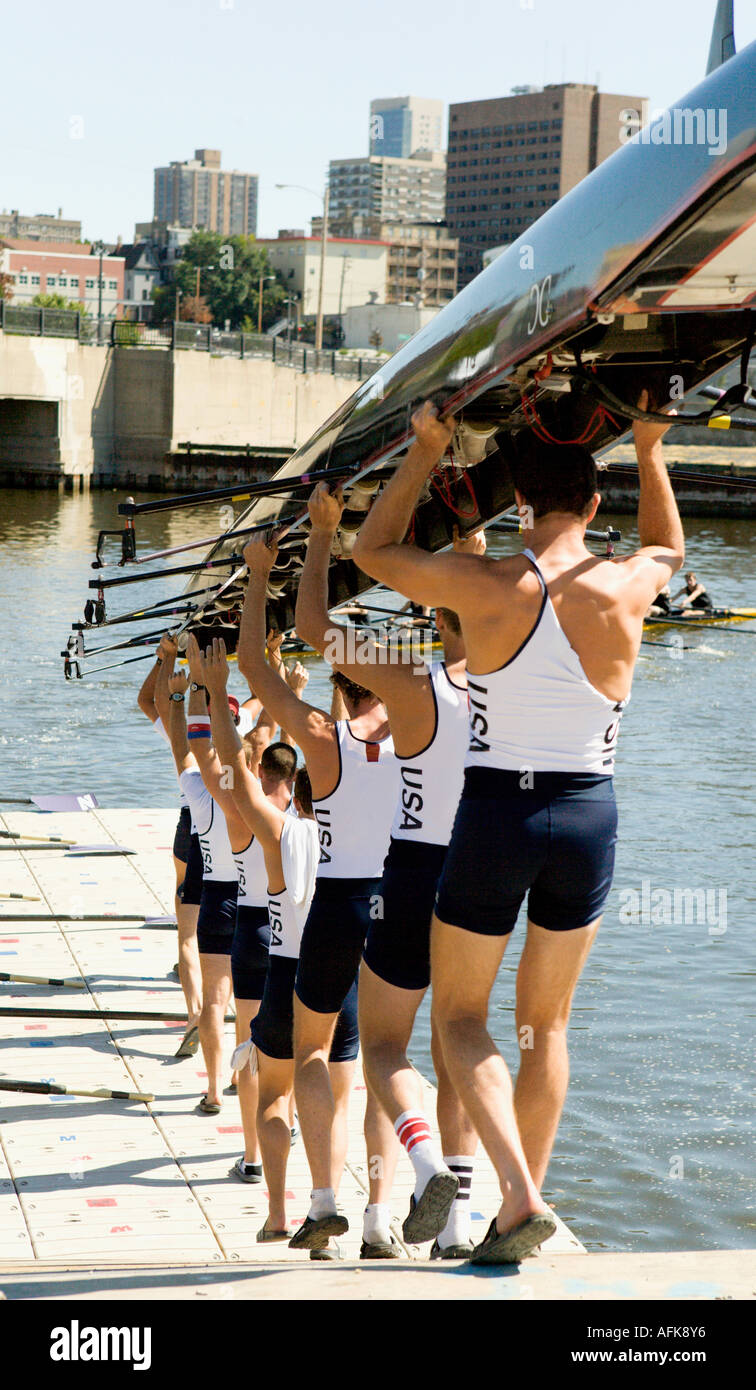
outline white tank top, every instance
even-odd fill
[[[268,895],[268,906],[271,934],[269,951],[271,956],[298,959],[302,932],[310,907],[315,887],[319,854],[318,834],[315,821],[289,814],[285,819],[280,842],[282,867],[285,887],[281,893]]]
[[[224,815],[205,786],[199,770],[187,770],[180,775],[179,783],[187,798],[199,839],[203,857],[203,878],[213,881],[236,883],[237,873]]]
[[[540,581],[543,598],[541,609],[533,630],[514,656],[499,670],[481,676],[468,671],[470,742],[465,766],[497,768],[519,771],[612,774],[620,720],[629,698],[616,702],[599,692],[587,679],[578,656],[560,626],[544,580],[531,550],[524,550]]]
[[[268,893],[267,872],[262,848],[258,840],[253,836],[245,849],[233,854],[239,884],[237,902],[237,907],[268,907]]]
[[[359,740],[352,733],[347,720],[336,722],[340,764],[339,781],[329,796],[312,801],[321,844],[318,876],[333,878],[380,878],[388,845],[398,786],[398,769],[391,734],[380,743]]]
[[[400,783],[398,800],[391,830],[392,838],[444,845],[448,844],[463,784],[465,754],[469,741],[469,727],[467,689],[453,684],[443,662],[433,662],[428,672],[435,702],[436,720],[434,735],[427,747],[412,759],[402,760],[398,758]]]

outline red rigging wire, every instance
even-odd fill
[[[523,393],[520,398],[526,421],[538,438],[545,442],[556,445],[587,445],[607,422],[616,430],[620,430],[617,422],[603,404],[598,405],[591,416],[582,434],[578,437],[567,439],[558,439],[549,432],[539,416],[534,400]],[[549,375],[544,367],[540,375]]]
[[[430,485],[437,493],[446,506],[461,520],[471,520],[480,515],[479,507],[473,485],[466,469],[458,470],[450,449],[449,456],[452,461],[451,465],[454,470],[453,480],[458,483],[460,472],[466,485],[472,501],[472,510],[464,510],[455,502],[452,490],[452,483],[449,477],[449,468],[444,469],[437,465],[432,471],[429,479]]]

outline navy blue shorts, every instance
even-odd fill
[[[617,813],[612,776],[553,772],[532,774],[533,789],[524,789],[520,772],[481,768],[468,768],[437,896],[436,913],[441,921],[482,935],[506,935],[513,929],[521,904],[528,893],[528,918],[536,925],[555,931],[578,929],[600,917],[612,884],[617,830]]]
[[[255,1046],[268,1057],[279,1060],[293,1060],[293,995],[298,963],[296,959],[280,956],[275,951],[270,958],[260,1010],[251,1023],[250,1033]],[[357,995],[357,980],[354,979],[338,1017],[329,1057],[330,1062],[352,1061],[358,1056],[359,1046]]]
[[[374,973],[388,983],[402,989],[426,989],[430,983],[430,929],[437,888],[448,846],[392,838],[385,862],[381,890],[381,915],[370,921],[364,952],[364,961]]]
[[[329,1014],[340,1011],[356,977],[372,913],[379,911],[381,879],[319,877],[302,937],[295,989],[299,1000],[313,1012]]]
[[[262,1000],[268,964],[268,952],[270,941],[270,927],[267,907],[242,906],[237,906],[236,922],[231,953],[231,969],[235,999],[252,1000]]]
[[[199,838],[196,832],[191,834],[185,876],[177,894],[181,902],[185,905],[200,905],[203,887],[203,858]]]
[[[183,806],[180,811],[179,818],[176,826],[172,850],[175,858],[186,865],[188,859],[192,835],[191,828],[191,813],[188,806]]]
[[[214,954],[231,955],[235,929],[238,885],[237,881],[215,881],[207,879],[203,883],[198,920],[197,931],[198,949],[201,954]]]

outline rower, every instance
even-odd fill
[[[691,571],[685,574],[685,587],[676,594],[672,600],[673,604],[683,598],[682,616],[687,616],[692,612],[699,611],[711,611],[713,607],[711,599],[704,587],[697,579],[695,572]]]
[[[199,1045],[198,1024],[202,1000],[202,984],[197,939],[197,921],[202,884],[202,857],[188,802],[183,791],[179,789],[179,818],[175,830],[172,850],[176,884],[174,900],[178,934],[178,974],[187,1009],[187,1026],[176,1053],[177,1057],[195,1056]],[[156,689],[161,667],[165,664],[168,674],[172,673],[175,659],[175,645],[165,634],[158,646],[155,664],[143,683],[137,697],[138,706],[150,721],[155,732],[170,745],[167,729],[167,707],[163,706],[164,721],[156,704]],[[163,685],[167,698],[167,683]]]
[[[319,844],[307,769],[299,767],[294,782],[293,814],[284,812],[265,794],[265,765],[270,749],[263,756],[260,782],[248,768],[224,700],[228,668],[223,640],[215,639],[203,658],[203,680],[211,695],[212,731],[219,757],[232,774],[231,784],[235,805],[264,852],[271,931],[268,970],[260,1009],[252,1020],[250,1034],[258,1063],[259,1089],[257,1125],[268,1192],[268,1215],[256,1238],[260,1243],[291,1238],[286,1216],[286,1169],[291,1142],[289,1114],[294,1082],[293,993],[301,936],[314,891],[319,855]],[[332,1087],[339,1100],[339,1132],[346,1136],[346,1110],[358,1044],[356,1017],[352,1008],[338,1022],[328,1064]],[[346,1155],[346,1144],[339,1146],[342,1165]]]
[[[440,1237],[432,1254],[456,1259],[469,1253],[469,1191],[477,1137],[451,1084],[434,1036],[432,1047],[438,1078],[438,1116],[445,1159],[431,1138],[423,1107],[421,1079],[408,1062],[407,1049],[417,1011],[430,984],[430,926],[437,886],[462,786],[464,755],[468,740],[467,688],[464,645],[456,613],[439,607],[437,622],[445,659],[428,666],[420,660],[396,662],[383,646],[365,644],[349,661],[351,632],[331,619],[326,605],[328,556],[345,506],[339,490],[333,495],[320,483],[309,501],[312,529],[324,537],[312,564],[312,583],[300,588],[296,624],[302,638],[321,653],[338,652],[338,669],[352,681],[367,680],[387,709],[399,767],[399,786],[381,888],[381,911],[372,915],[366,939],[359,985],[360,1034],[367,1085],[393,1124],[416,1169],[416,1186],[402,1232],[410,1245]],[[390,1187],[373,1177],[364,1222],[362,1255],[366,1258],[391,1257]],[[481,534],[466,541],[455,540],[455,550],[483,554],[486,544]],[[374,503],[380,516],[381,498]]]
[[[659,442],[667,426],[644,421],[633,424],[640,482],[638,525],[641,548],[621,561],[591,555],[584,534],[599,505],[594,458],[582,446],[553,446],[531,439],[532,452],[518,451],[511,462],[518,511],[527,517],[524,554],[493,560],[478,556],[426,552],[403,542],[423,489],[450,441],[455,423],[428,403],[413,416],[414,443],[386,486],[383,506],[371,534],[359,533],[353,554],[360,569],[418,602],[454,607],[459,614],[467,652],[471,734],[462,796],[440,882],[430,941],[434,1005],[447,1069],[499,1175],[503,1200],[485,1238],[473,1251],[473,1263],[517,1263],[555,1232],[556,1224],[540,1195],[568,1083],[566,1032],[573,992],[594,940],[612,881],[617,824],[612,775],[619,722],[628,699],[648,605],[684,561],[684,534]],[[490,993],[525,894],[529,895],[527,936],[517,976],[516,1015],[521,1060],[514,1102],[507,1068],[487,1029]]]
[[[668,583],[655,597],[646,614],[646,618],[650,618],[670,615],[672,602],[671,597],[671,589]]]
[[[347,1218],[337,1211],[335,1195],[340,1163],[334,1156],[335,1099],[327,1063],[338,1016],[348,999],[356,999],[355,982],[368,925],[379,894],[381,870],[396,798],[397,770],[385,707],[375,693],[336,670],[332,680],[341,687],[349,718],[337,721],[324,711],[295,699],[281,682],[274,680],[262,657],[265,636],[264,603],[269,576],[277,554],[276,540],[260,534],[243,551],[249,574],[238,647],[238,664],[274,717],[289,730],[304,754],[310,775],[321,850],[315,894],[303,932],[295,988],[295,1092],[300,1123],[313,1182],[312,1204],[306,1220],[291,1240],[294,1248],[318,1249],[349,1228]],[[365,1122],[368,1149],[390,1190],[396,1156],[396,1140],[388,1120],[369,1094]],[[297,599],[310,585],[323,583],[323,555],[330,553],[331,533],[313,524]]]

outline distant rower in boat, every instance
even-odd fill
[[[654,599],[647,612],[646,617],[648,618],[666,616],[670,614],[672,605],[671,594],[671,589],[669,585],[665,585],[664,587]]]
[[[703,585],[699,583],[695,573],[691,571],[685,575],[685,587],[673,597],[672,602],[676,603],[679,599],[683,599],[683,615],[696,611],[711,611],[713,607],[711,599]]]
[[[500,559],[426,551],[403,541],[428,477],[449,445],[455,423],[428,402],[412,419],[416,439],[386,487],[374,527],[360,531],[352,556],[363,571],[421,603],[454,607],[460,617],[467,655],[471,736],[463,790],[439,886],[430,942],[433,1001],[447,1069],[498,1173],[503,1200],[485,1238],[472,1254],[474,1264],[518,1263],[557,1229],[540,1194],[568,1085],[567,1028],[574,989],[593,943],[612,882],[617,823],[612,774],[618,728],[629,694],[648,606],[684,561],[684,535],[660,444],[666,425],[636,421],[634,431],[639,472],[638,551],[621,560],[595,557],[585,546],[585,532],[599,505],[594,458],[581,446],[552,446],[533,440],[513,461],[516,502],[531,513],[523,554]],[[514,1096],[507,1068],[487,1027],[490,994],[510,935],[527,894],[527,936],[517,976],[516,1011],[520,1064]]]

